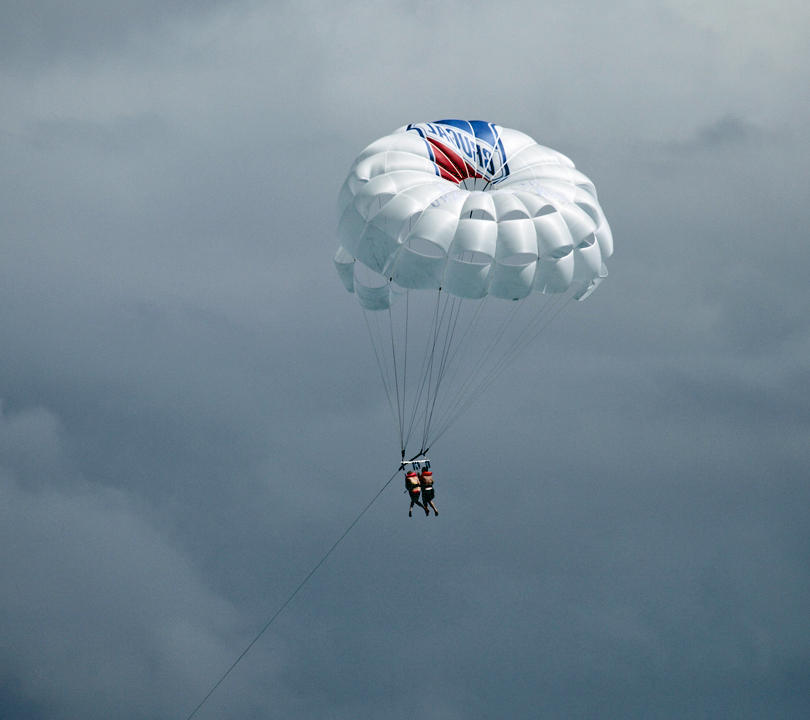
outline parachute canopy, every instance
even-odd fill
[[[485,121],[448,120],[407,125],[367,146],[354,161],[339,194],[338,249],[333,262],[346,289],[354,294],[364,311],[388,397],[398,421],[403,454],[415,425],[422,425],[421,453],[447,426],[431,432],[436,412],[450,423],[473,397],[464,396],[489,381],[537,329],[538,312],[530,312],[530,325],[508,333],[499,321],[482,320],[484,304],[497,306],[494,314],[511,317],[519,303],[530,296],[556,296],[566,293],[579,301],[589,295],[607,274],[604,260],[612,255],[613,239],[592,182],[563,154],[543,146],[524,133]],[[409,348],[425,345],[417,368],[407,366]],[[465,359],[473,370],[460,371]],[[498,332],[480,334],[479,326]]]

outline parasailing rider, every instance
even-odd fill
[[[422,496],[423,507],[427,516],[429,516],[429,507],[433,509],[435,516],[439,514],[433,502],[434,494],[434,482],[432,473],[428,468],[423,468],[419,479]]]
[[[420,492],[421,491],[419,478],[416,472],[411,470],[406,473],[405,481],[406,489],[410,497],[409,517],[412,517],[412,509],[415,504],[422,508],[428,513],[428,511],[425,507],[419,500]]]

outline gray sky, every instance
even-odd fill
[[[440,518],[408,518],[399,483],[388,490],[198,715],[202,718],[329,717],[443,718],[796,718],[810,716],[810,484],[810,296],[808,292],[810,13],[801,2],[427,3],[165,2],[9,2],[0,5],[0,716],[16,719],[183,718],[392,472],[398,445],[360,312],[333,272],[336,193],[354,156],[370,141],[408,122],[451,117],[482,118],[520,129],[569,156],[595,182],[617,243],[608,279],[588,301],[571,307],[434,449]]]

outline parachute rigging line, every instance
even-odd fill
[[[349,525],[281,605],[266,622],[263,626],[211,688],[205,696],[186,718],[185,720],[191,720],[203,706],[211,696],[270,627],[276,619],[295,597],[359,521],[398,474],[401,467],[400,465],[371,499],[363,508]]]
[[[433,379],[434,375],[435,357],[436,346],[433,347],[430,360],[431,364],[425,407],[425,416],[421,446],[424,450],[427,433],[443,375],[443,369],[450,338],[452,333],[451,328],[454,318],[454,313],[458,305],[458,297],[445,295],[445,300],[436,336],[441,332],[443,336],[443,346],[440,353],[438,365],[435,371],[435,385]],[[447,317],[447,326],[444,326],[445,317]],[[450,309],[448,314],[448,305]]]
[[[408,338],[409,303],[410,295],[409,289],[406,293],[405,303],[406,307],[405,316],[404,352],[403,387],[403,408],[400,433],[401,437],[403,436],[404,424],[405,424],[406,412],[405,404],[407,399],[407,393],[406,389],[407,379]],[[404,458],[405,448],[407,444],[407,439],[403,438],[401,444],[402,457]]]
[[[391,308],[389,305],[388,310],[389,323],[390,331],[391,347],[397,404],[397,417],[399,428],[400,444],[403,457],[404,453],[403,419],[400,400],[399,383],[396,356],[396,350],[394,336],[394,326]]]
[[[573,298],[573,293],[561,303],[559,298],[555,298],[550,306],[545,307],[524,331],[522,335],[516,338],[499,363],[491,372],[492,379],[502,372],[514,359],[515,355],[519,353],[536,339],[567,306]],[[545,318],[545,310],[552,314],[549,318]]]
[[[445,413],[436,435],[431,440],[431,444],[435,443],[478,398],[484,389],[499,376],[514,359],[514,354],[518,347],[524,348],[534,340],[566,306],[568,302],[563,303],[550,318],[546,318],[547,314],[559,303],[559,298],[555,297],[548,303],[541,307],[534,317],[529,320],[526,327],[512,341],[508,348],[495,360],[491,367],[487,368],[488,356],[492,354],[505,329],[503,328],[495,343],[491,344],[488,350],[487,357],[480,365],[481,372],[477,372],[469,378],[463,392],[458,395],[455,402]],[[517,315],[517,310],[509,319],[507,324],[511,324]],[[541,326],[533,333],[537,325]],[[541,321],[548,319],[545,323]]]
[[[560,297],[555,297],[551,304],[542,309],[520,336],[515,339],[496,367],[493,368],[486,382],[492,380],[514,361],[514,357],[535,340],[568,305],[574,298],[573,292],[562,302]],[[551,317],[545,317],[547,309]]]
[[[482,316],[484,308],[489,296],[485,296],[477,305],[476,309],[455,349],[449,357],[447,367],[449,369],[460,355],[461,349],[469,336],[471,331],[477,327],[478,320]]]
[[[438,397],[442,379],[444,378],[447,367],[447,361],[449,353],[455,334],[456,327],[461,309],[460,298],[453,297],[452,304],[448,321],[448,331],[446,334],[444,347],[440,360],[438,373],[436,383],[433,394],[433,400],[430,407],[430,412],[427,418],[422,443],[422,449],[426,444],[430,426]]]
[[[574,294],[570,294],[561,304],[558,297],[550,304],[545,305],[532,320],[524,331],[512,344],[506,352],[490,371],[484,376],[472,392],[446,414],[446,420],[437,433],[430,441],[430,445],[435,444],[446,432],[464,411],[470,407],[480,395],[479,391],[496,378],[519,356],[520,351],[536,340],[539,336],[568,305],[574,298]]]
[[[394,409],[384,364],[381,359],[380,354],[377,349],[375,338],[368,319],[368,311],[363,309],[364,318],[380,374],[383,385],[392,415],[396,415]]]
[[[485,373],[489,362],[504,335],[515,320],[525,300],[515,303],[502,321],[497,330],[486,346],[476,367],[461,385],[452,404],[443,414],[443,418],[452,417],[449,424],[455,421],[458,415],[453,412],[460,407],[467,408],[470,396],[470,388],[474,387],[476,394],[485,384],[478,382],[482,373]],[[429,428],[427,428],[423,445],[427,445]],[[429,444],[433,445],[438,438],[438,434],[431,439]]]
[[[441,313],[435,328],[429,359],[427,382],[427,391],[425,405],[425,415],[423,427],[427,427],[428,419],[428,414],[431,398],[431,393],[433,385],[433,377],[435,358],[436,347],[440,330],[443,324],[446,311],[449,300],[449,296],[445,295]],[[441,299],[441,289],[439,289],[439,294],[438,299]],[[424,449],[424,436],[421,444]]]
[[[443,413],[441,428],[447,417],[452,418],[447,424],[454,422],[457,417],[455,410],[468,407],[467,401],[470,397],[474,397],[485,387],[488,374],[487,369],[497,350],[503,337],[514,323],[526,299],[514,304],[514,308],[506,315],[498,327],[497,331],[489,341],[485,348],[480,361],[477,366],[464,381],[453,402]],[[494,359],[491,366],[496,366],[501,359]],[[436,440],[435,436],[431,444]]]
[[[427,336],[427,341],[420,372],[418,376],[421,380],[419,384],[408,427],[405,444],[409,442],[427,380],[427,374],[426,370],[431,354],[429,351],[430,345],[430,338],[439,330],[433,328],[438,321],[439,311],[439,304],[441,297],[441,288],[438,289],[436,299],[436,305],[434,310],[433,317]]]

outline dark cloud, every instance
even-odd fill
[[[159,715],[166,703],[179,702],[183,688],[195,687],[195,678],[187,676],[181,658],[191,654],[207,665],[229,650],[223,639],[235,624],[230,605],[212,595],[197,579],[188,560],[172,548],[169,538],[146,518],[147,509],[131,492],[106,489],[76,473],[59,440],[59,424],[52,413],[42,409],[4,415],[0,423],[0,443],[4,449],[0,478],[2,496],[3,604],[7,616],[15,619],[5,627],[3,673],[8,679],[9,717],[41,711],[50,718],[114,713],[123,695],[139,699],[129,713],[133,718]],[[151,686],[149,698],[140,694],[147,684]]]
[[[695,146],[708,148],[727,145],[740,144],[757,140],[761,136],[756,127],[740,118],[732,116],[726,116],[710,125],[699,128],[693,141]]]
[[[742,150],[749,149],[755,145],[770,145],[778,139],[776,132],[768,132],[756,124],[744,118],[733,115],[727,114],[710,123],[699,126],[687,138],[669,143],[668,148],[675,153],[683,152],[688,154],[726,150]]]
[[[198,717],[708,717],[798,717],[808,714],[808,567],[808,377],[806,144],[794,93],[808,60],[793,23],[773,12],[771,34],[755,33],[717,5],[698,12],[663,3],[648,8],[509,4],[472,3],[270,7],[248,4],[80,5],[69,11],[40,3],[4,7],[4,103],[0,113],[0,326],[4,343],[0,358],[0,617],[0,715],[17,718],[185,717],[394,469],[398,447],[360,313],[333,273],[334,202],[348,164],[367,142],[406,122],[454,115],[492,117],[570,155],[596,183],[617,242],[609,278],[586,303],[571,305],[434,448],[440,518],[409,518],[397,480],[211,699]],[[510,61],[491,58],[505,37]]]

